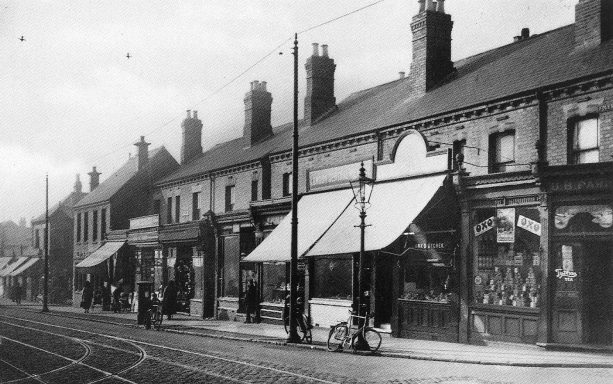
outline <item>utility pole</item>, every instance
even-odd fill
[[[298,271],[297,267],[298,257],[298,143],[298,47],[297,32],[295,36],[293,52],[294,58],[294,95],[293,138],[292,161],[292,207],[291,230],[291,250],[290,273],[290,292],[289,315],[289,333],[287,343],[300,343],[301,339],[297,331],[297,315],[296,311],[297,307],[298,281]]]
[[[43,303],[42,312],[49,312],[48,303],[48,282],[49,276],[48,253],[48,241],[49,243],[48,235],[49,231],[48,198],[48,189],[49,187],[48,174],[46,174],[46,181],[45,204],[45,221],[44,244],[44,274],[43,297]]]

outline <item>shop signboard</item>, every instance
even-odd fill
[[[504,208],[497,210],[496,224],[497,236],[497,243],[515,243],[515,208]]]
[[[488,231],[494,228],[495,218],[496,217],[492,216],[474,226],[474,232],[475,236],[479,236]]]
[[[541,236],[541,226],[539,222],[526,217],[522,215],[519,215],[518,218],[517,225],[518,227],[526,230],[538,236]]]

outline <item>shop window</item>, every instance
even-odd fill
[[[200,192],[194,192],[192,195],[192,220],[199,220],[200,218]]]
[[[292,184],[292,174],[293,173],[289,172],[283,174],[282,185],[282,196],[287,196],[291,195],[292,187],[291,182]]]
[[[225,191],[225,212],[229,212],[234,210],[235,200],[235,186],[233,185],[227,185]]]
[[[172,197],[168,197],[167,199],[166,216],[166,220],[167,224],[171,224],[172,222]]]
[[[258,199],[258,189],[259,185],[258,180],[252,180],[251,185],[251,201],[257,201]]]
[[[323,258],[314,260],[313,266],[314,278],[313,297],[320,298],[341,299],[348,300],[352,299],[352,258]]]
[[[290,287],[286,286],[286,263],[276,263],[271,264],[265,263],[262,268],[263,277],[262,296],[263,302],[284,303],[284,299]]]
[[[88,212],[84,212],[83,219],[83,228],[84,226],[83,235],[83,241],[86,242],[88,241],[89,237],[89,223]]]
[[[98,211],[96,210],[95,209],[92,213],[92,239],[95,243],[98,239]]]
[[[238,297],[239,293],[239,283],[240,273],[239,269],[240,259],[240,242],[238,236],[229,236],[224,238],[223,277],[223,295],[226,296]]]
[[[76,242],[81,242],[81,223],[82,223],[81,219],[82,217],[80,211],[76,216]]]
[[[413,263],[404,266],[404,281],[402,298],[408,300],[413,300],[443,302],[448,302],[452,301],[452,292],[456,291],[454,284],[454,269],[432,263]]]
[[[474,303],[479,304],[499,305],[536,308],[540,306],[541,291],[540,244],[541,228],[538,208],[502,208],[500,209],[483,209],[475,211],[475,221],[472,228],[473,236],[473,255],[474,259],[473,280],[474,286],[473,295]]]
[[[180,196],[176,196],[175,199],[175,204],[174,208],[175,212],[175,222],[178,223],[180,222],[181,206],[180,207],[181,203]]]
[[[490,158],[490,173],[506,172],[511,170],[515,162],[515,131],[505,131],[490,135],[490,148],[489,152]]]
[[[599,162],[599,122],[597,117],[573,121],[571,129],[572,133],[571,147],[569,153],[570,156],[569,163],[573,164],[594,163]]]
[[[101,211],[101,234],[100,239],[103,240],[105,239],[106,235],[107,222],[106,221],[106,210],[104,207]]]

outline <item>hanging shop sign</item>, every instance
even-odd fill
[[[515,208],[504,208],[497,210],[496,224],[497,236],[497,243],[515,243]]]
[[[475,236],[479,236],[488,231],[494,228],[495,221],[495,217],[492,216],[474,226],[474,232]]]
[[[540,223],[536,221],[521,215],[518,216],[517,225],[518,227],[526,230],[538,236],[541,236],[541,227]]]

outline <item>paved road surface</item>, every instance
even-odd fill
[[[83,320],[66,318],[0,306],[0,383],[263,383],[472,383],[476,384],[499,383],[610,383],[613,378],[613,369],[522,368],[434,362],[355,355],[348,353],[332,353],[306,349],[151,331]]]

